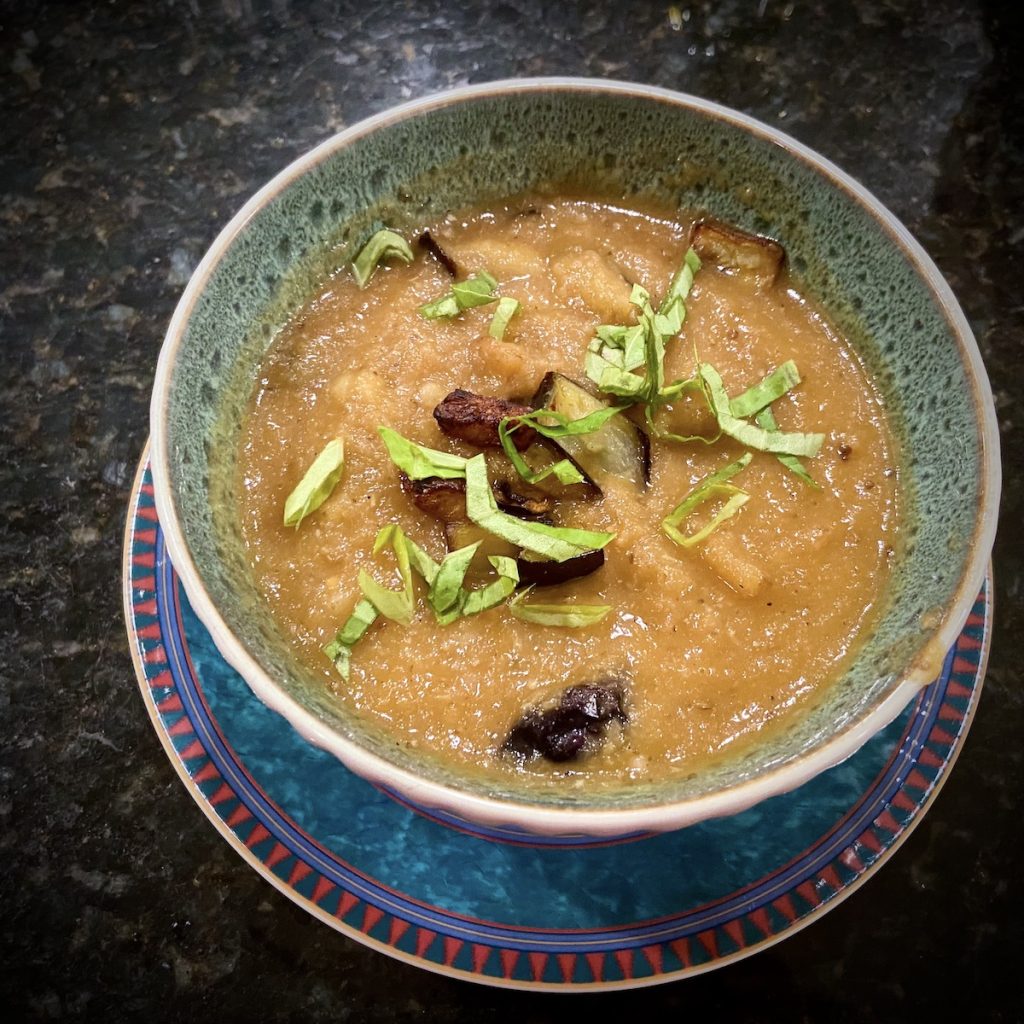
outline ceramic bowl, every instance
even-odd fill
[[[287,718],[305,739],[335,754],[353,771],[421,806],[443,810],[463,820],[551,835],[609,836],[678,828],[705,818],[733,813],[798,785],[845,758],[901,711],[920,687],[933,680],[981,585],[993,541],[999,488],[998,438],[989,384],[968,324],[936,267],[895,218],[870,194],[826,160],[772,128],[704,100],[649,87],[587,80],[551,79],[499,82],[428,97],[375,116],[332,138],[289,166],[252,198],[222,232],[194,274],[171,321],[159,362],[152,404],[152,458],[157,506],[168,550],[191,602],[222,653],[264,703]],[[492,201],[546,183],[574,185],[620,197],[641,196],[700,211],[779,239],[791,254],[791,271],[859,350],[887,400],[902,459],[904,537],[884,611],[856,660],[815,706],[760,743],[702,773],[668,782],[537,795],[508,782],[477,781],[431,756],[399,748],[378,730],[348,716],[294,658],[253,586],[233,514],[233,461],[239,425],[261,355],[286,317],[324,275],[347,260],[370,232],[384,223],[399,230],[471,203]]]

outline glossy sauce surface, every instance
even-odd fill
[[[238,492],[243,533],[257,583],[302,660],[348,705],[392,729],[396,742],[443,753],[487,772],[521,771],[543,779],[649,777],[694,770],[803,707],[842,670],[884,589],[897,522],[895,463],[880,401],[853,352],[784,275],[770,287],[707,264],[697,274],[683,331],[667,348],[666,380],[693,376],[694,351],[717,368],[733,397],[791,358],[803,382],[772,406],[781,429],[825,433],[821,455],[803,461],[822,489],[813,490],[763,452],[733,481],[751,498],[701,546],[681,549],[662,533],[660,523],[700,478],[738,458],[745,449],[726,437],[711,445],[652,442],[651,481],[646,490],[609,476],[598,501],[561,503],[554,518],[562,524],[615,532],[602,570],[536,594],[538,600],[612,605],[603,622],[586,630],[539,626],[514,619],[504,606],[441,628],[421,597],[412,626],[380,620],[354,648],[349,682],[341,680],[321,651],[361,597],[356,578],[361,567],[396,589],[393,556],[371,554],[377,530],[394,521],[439,561],[446,551],[442,525],[410,504],[376,431],[381,424],[427,446],[472,456],[476,450],[443,436],[432,419],[433,408],[453,389],[527,400],[552,369],[584,382],[583,356],[597,324],[633,322],[629,285],[640,282],[658,303],[686,250],[691,223],[651,209],[625,209],[585,199],[536,197],[433,224],[431,231],[466,274],[485,269],[523,306],[500,341],[487,336],[494,306],[478,307],[452,320],[423,320],[417,308],[448,290],[452,279],[435,259],[419,251],[413,265],[389,264],[362,291],[341,271],[289,322],[265,357],[240,447]],[[624,687],[630,724],[612,729],[600,750],[572,763],[520,762],[499,752],[503,740],[526,709],[551,703],[567,686],[611,678]],[[285,499],[324,445],[338,435],[346,441],[345,477],[325,504],[295,530],[281,525]],[[663,425],[680,434],[713,433],[713,422],[697,400],[668,411]],[[687,533],[706,522],[714,505],[684,523]]]

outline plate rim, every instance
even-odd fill
[[[215,829],[247,864],[284,896],[339,933],[390,958],[431,973],[489,987],[518,990],[567,993],[646,988],[704,974],[759,953],[800,932],[856,892],[884,864],[890,860],[926,816],[954,768],[968,736],[980,702],[991,645],[991,625],[994,608],[991,562],[986,575],[986,627],[983,631],[974,683],[959,731],[936,779],[899,831],[863,870],[833,895],[775,933],[699,964],[690,964],[678,970],[620,979],[556,982],[486,975],[434,961],[376,938],[309,899],[272,870],[240,838],[216,810],[185,765],[161,719],[134,631],[134,602],[132,594],[132,543],[136,533],[143,480],[150,461],[150,443],[145,441],[129,494],[122,545],[121,577],[124,624],[137,684],[152,726],[177,776]],[[556,929],[557,934],[568,933],[568,929]]]

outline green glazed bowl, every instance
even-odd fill
[[[776,130],[707,101],[646,86],[589,80],[541,79],[499,82],[427,97],[366,120],[329,140],[290,166],[253,197],[222,232],[196,271],[171,321],[158,366],[151,411],[152,461],[157,506],[170,556],[193,606],[226,659],[266,704],[287,718],[306,740],[335,754],[352,770],[422,806],[444,810],[469,821],[551,835],[610,836],[678,828],[706,818],[731,814],[798,785],[853,753],[935,677],[981,586],[994,538],[1000,480],[997,431],[990,387],[968,324],[938,270],[911,236],[879,202],[832,164]],[[234,510],[233,461],[240,422],[262,354],[289,313],[379,225],[404,229],[458,208],[552,183],[697,209],[780,240],[791,256],[791,271],[862,354],[886,400],[902,458],[903,536],[883,613],[855,662],[816,705],[761,742],[702,773],[657,784],[624,783],[620,788],[540,793],[466,775],[430,755],[403,749],[373,727],[347,714],[299,664],[255,589],[245,560]]]

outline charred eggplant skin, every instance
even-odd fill
[[[509,480],[497,479],[492,481],[492,489],[499,507],[510,514],[526,519],[536,519],[547,516],[551,512],[554,502],[551,497],[540,492],[525,494],[517,490]]]
[[[503,744],[502,751],[526,761],[540,756],[557,763],[575,760],[588,748],[596,747],[603,738],[607,725],[616,720],[624,726],[628,724],[628,717],[625,711],[623,690],[616,682],[610,680],[571,687],[564,691],[557,706],[545,710],[529,709],[512,729]]]
[[[454,279],[458,277],[458,267],[456,263],[440,245],[429,231],[423,231],[417,239],[417,244],[436,259],[448,274]]]
[[[605,554],[602,549],[585,552],[562,562],[555,562],[547,560],[534,560],[521,557],[517,558],[517,567],[519,571],[520,584],[527,586],[550,586],[563,583],[589,575],[602,567],[605,561]]]
[[[607,422],[599,430],[587,435],[558,439],[551,442],[600,485],[602,475],[608,474],[628,479],[641,489],[649,483],[651,466],[650,443],[646,433],[623,413]],[[560,373],[549,372],[543,378],[532,400],[535,409],[549,408],[575,420],[610,404],[589,387]]]
[[[775,283],[781,271],[785,258],[785,250],[781,244],[770,238],[745,232],[735,227],[710,218],[706,218],[695,223],[691,231],[690,244],[702,260],[721,269],[748,276],[760,287],[768,287]]]
[[[409,496],[415,506],[427,514],[443,522],[450,522],[466,518],[465,505],[465,484],[463,480],[432,477],[414,481],[404,473],[400,471],[399,478],[402,491]]]
[[[421,511],[445,523],[462,521],[467,518],[465,504],[466,498],[465,481],[458,479],[446,479],[430,477],[414,481],[400,471],[399,477],[401,489]],[[529,519],[543,519],[550,512],[553,502],[544,495],[526,495],[518,493],[505,480],[492,482],[492,489],[499,507],[510,514]]]
[[[447,395],[434,409],[433,416],[442,432],[449,436],[483,448],[499,448],[501,444],[498,427],[502,419],[519,416],[532,411],[530,406],[505,399],[478,395],[462,389],[456,389]],[[518,450],[526,450],[534,441],[536,433],[531,427],[519,427],[511,435]]]

